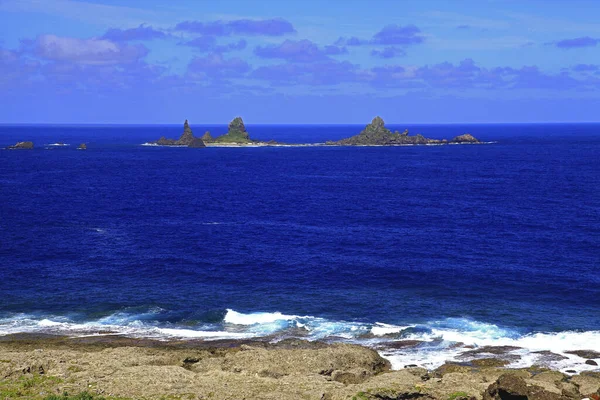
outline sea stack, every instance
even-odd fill
[[[209,131],[206,131],[202,137],[203,138],[201,138],[203,142],[208,143],[212,142],[214,140],[212,136]]]
[[[194,136],[189,124],[187,118],[184,123],[184,131],[180,137],[180,138],[176,140],[163,137],[152,143],[164,146],[184,146],[192,148],[198,148],[205,147],[205,143],[201,139]]]
[[[78,150],[87,150],[87,147],[85,143],[83,143],[79,145],[77,149]]]
[[[250,139],[249,134],[246,130],[244,123],[241,117],[236,117],[228,124],[228,130],[227,134],[222,135],[215,138],[213,142],[218,143],[245,144],[253,143],[254,141]]]
[[[22,142],[18,142],[14,145],[8,147],[8,149],[15,150],[30,150],[34,148],[34,146],[33,142],[29,141],[24,141]]]

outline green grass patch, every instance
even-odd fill
[[[463,391],[452,392],[448,397],[448,400],[455,400],[463,398],[467,398],[467,399],[471,397],[469,394]]]

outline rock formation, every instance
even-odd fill
[[[443,144],[450,143],[446,140],[432,139],[426,138],[419,134],[413,136],[409,136],[408,129],[401,133],[397,131],[393,133],[385,127],[385,123],[381,117],[377,116],[357,135],[335,142],[329,141],[325,144],[332,145],[355,146],[382,146],[405,145]],[[469,134],[458,136],[451,141],[453,143],[479,143],[479,141]]]
[[[186,119],[184,123],[184,131],[180,138],[176,140],[163,137],[152,143],[164,146],[186,146],[192,148],[198,148],[205,147],[203,140],[194,136],[187,119]]]
[[[236,117],[229,123],[228,128],[229,128],[227,134],[219,136],[214,139],[214,142],[219,143],[232,143],[245,144],[253,142],[250,138],[243,121],[241,117]]]
[[[80,150],[86,150],[87,148],[86,144],[84,143],[83,143],[79,145],[77,149]]]
[[[206,131],[202,137],[203,142],[208,143],[213,142],[214,140],[212,136],[209,131]]]
[[[29,141],[25,141],[23,142],[18,142],[14,145],[8,147],[8,149],[19,150],[19,149],[26,150],[30,150],[34,148],[34,146],[33,142]]]
[[[481,142],[470,134],[464,134],[462,135],[457,136],[450,141],[453,143],[479,143]]]

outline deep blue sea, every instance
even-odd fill
[[[383,352],[398,366],[409,361],[430,367],[457,356],[454,342],[478,345],[508,344],[523,347],[522,362],[532,362],[536,350],[564,351],[584,348],[600,351],[600,124],[501,124],[493,125],[408,125],[410,132],[443,139],[468,132],[492,145],[377,147],[290,147],[190,149],[140,146],[161,136],[179,137],[182,126],[110,126],[0,125],[0,147],[31,139],[37,147],[32,151],[0,151],[0,334],[43,331],[73,334],[119,332],[129,335],[165,338],[226,338],[302,336],[311,339],[351,341],[374,345],[413,337],[425,342],[417,349]],[[298,143],[341,139],[358,133],[363,126],[247,126],[252,138]],[[227,127],[192,125],[195,135],[224,133]],[[574,355],[558,367],[573,367]],[[84,141],[88,151],[75,150]],[[70,146],[51,146],[60,141]]]

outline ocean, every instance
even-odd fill
[[[131,336],[170,339],[300,338],[358,343],[377,348],[397,369],[412,363],[432,369],[447,360],[460,360],[461,346],[515,346],[512,366],[546,364],[559,369],[595,369],[566,351],[579,349],[600,350],[600,124],[493,124],[485,125],[408,125],[409,131],[434,138],[449,138],[467,132],[492,145],[467,145],[386,147],[286,147],[190,149],[140,146],[146,141],[179,136],[183,126],[33,125],[0,125],[0,147],[31,139],[37,147],[31,151],[0,151],[0,335],[23,332],[77,335],[120,333]],[[359,133],[361,125],[247,125],[251,138],[296,143],[336,140]],[[204,126],[191,123],[195,135],[225,133],[226,126]],[[417,347],[393,346],[407,339],[420,341]],[[88,151],[75,151],[78,144],[87,143]],[[544,359],[547,350],[562,356]],[[403,130],[405,125],[388,127]]]

